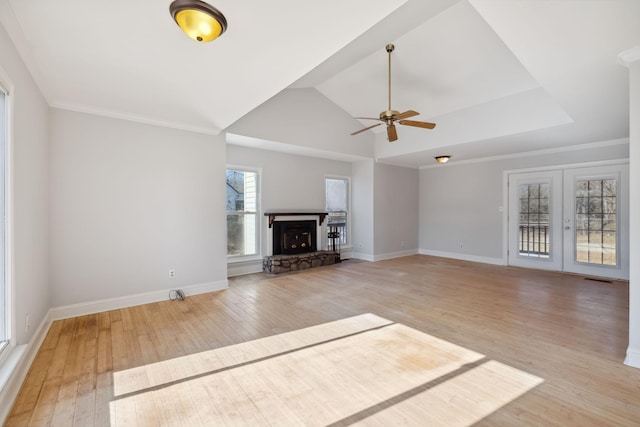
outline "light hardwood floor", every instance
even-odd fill
[[[271,414],[251,415],[241,408],[260,407],[259,399],[274,398],[258,392],[293,373],[274,363],[273,352],[284,356],[285,364],[301,363],[303,354],[317,363],[305,379],[305,387],[281,398],[282,407],[304,401],[304,390],[319,400],[316,405],[294,408],[307,418],[289,418],[282,424],[337,425],[361,424],[388,425],[395,415],[399,422],[429,426],[426,416],[436,414],[444,425],[475,425],[640,426],[640,370],[623,365],[628,337],[628,284],[623,282],[603,283],[572,275],[488,265],[418,255],[375,263],[347,261],[339,265],[279,276],[251,275],[231,278],[229,290],[189,297],[183,302],[167,301],[54,322],[36,358],[7,421],[6,426],[73,425],[172,425],[176,423],[216,425],[241,421],[250,425],[264,424]],[[307,341],[312,334],[324,343],[346,343],[345,338],[356,340],[349,347],[376,359],[378,353],[367,346],[387,343],[385,349],[410,347],[422,350],[412,355],[397,353],[416,373],[403,379],[409,382],[433,368],[428,359],[463,354],[463,365],[422,386],[404,389],[387,377],[389,366],[372,364],[358,369],[371,370],[379,381],[343,397],[330,387],[340,381],[344,390],[359,378],[352,367],[359,354],[344,352],[330,364],[325,363],[336,348]],[[218,375],[216,381],[233,381],[256,387],[252,400],[233,388],[218,400],[212,398],[213,387],[197,382],[211,377],[211,373],[229,374],[232,365],[250,367],[249,371],[234,370],[234,380]],[[154,405],[176,405],[168,391],[186,396],[211,412],[209,424],[205,412],[192,419],[187,407],[175,406],[176,418],[157,419]],[[497,378],[508,372],[530,384],[522,392],[487,410],[488,395],[497,395],[510,386]],[[447,387],[462,395],[467,387],[475,392],[465,398],[486,407],[481,419],[465,418],[470,406],[447,409],[454,396],[443,397]],[[330,331],[363,319],[376,320],[335,339]],[[365,340],[371,330],[413,337],[414,341],[397,341],[397,335],[375,336],[375,342]],[[374,407],[363,401],[369,394],[385,397]],[[154,402],[146,401],[138,390],[154,390]],[[340,412],[333,398],[349,403],[349,411]],[[435,341],[443,344],[432,352],[423,347]],[[433,400],[412,401],[429,391]],[[193,390],[209,388],[205,400]],[[394,367],[399,361],[383,354]],[[260,366],[251,360],[269,361]],[[357,411],[360,400],[366,409]]]

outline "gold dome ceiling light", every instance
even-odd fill
[[[227,25],[226,19],[222,13],[212,6],[200,0],[175,0],[170,5],[170,12],[174,20],[187,36],[196,41],[201,42],[209,42],[215,39],[225,32]]]
[[[439,155],[441,156],[436,156],[435,159],[438,163],[442,164],[446,163],[450,160],[451,156],[449,155]]]

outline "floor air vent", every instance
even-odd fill
[[[584,279],[586,280],[600,282],[604,283],[608,283],[612,284],[613,282],[610,280],[605,279],[601,279],[595,278],[585,277]]]

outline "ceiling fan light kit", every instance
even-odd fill
[[[217,38],[225,32],[227,28],[227,23],[226,19],[222,13],[211,5],[199,0],[175,0],[170,5],[170,14],[176,23],[188,37],[199,42],[209,42]]]
[[[449,155],[439,155],[441,156],[436,156],[435,159],[439,164],[443,164],[448,162],[450,160],[451,156]]]
[[[417,111],[409,110],[401,113],[391,109],[391,54],[396,47],[392,44],[387,44],[385,49],[388,54],[388,109],[380,113],[379,118],[360,117],[356,117],[356,119],[377,120],[386,124],[387,130],[388,141],[393,142],[398,139],[397,132],[395,125],[396,121],[399,125],[418,127],[428,129],[433,129],[436,125],[433,123],[410,120],[404,120],[408,118],[419,115]],[[355,135],[383,124],[381,122],[352,133],[350,135]]]

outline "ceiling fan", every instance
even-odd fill
[[[436,125],[433,123],[419,121],[407,120],[405,119],[421,114],[411,109],[401,113],[391,109],[391,54],[396,47],[392,44],[388,44],[385,49],[388,54],[388,109],[380,113],[379,118],[359,117],[355,119],[376,120],[385,123],[387,127],[388,142],[395,142],[398,138],[395,126],[395,122],[401,125],[411,126],[429,129],[433,129]],[[381,125],[383,123],[378,123],[355,132],[350,135],[355,135]]]

